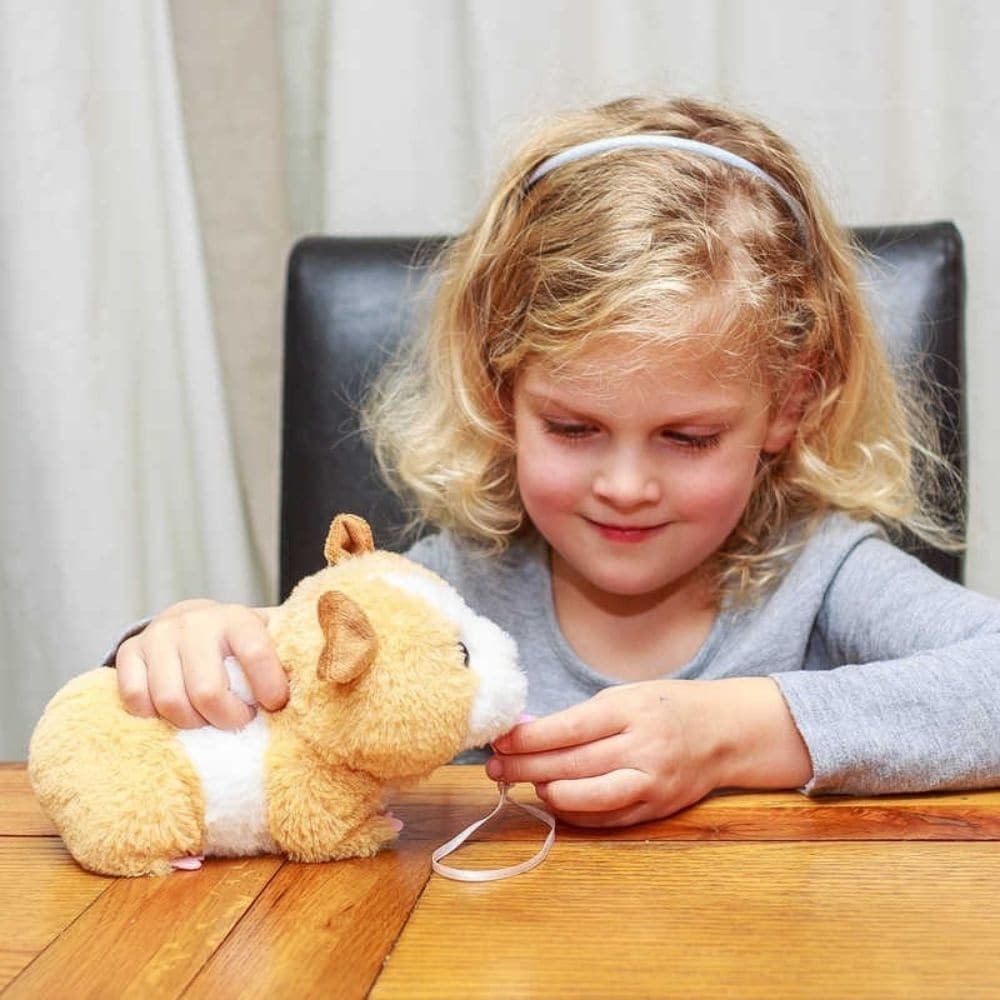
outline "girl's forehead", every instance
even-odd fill
[[[746,371],[734,372],[731,366],[710,355],[648,346],[625,351],[612,345],[588,351],[580,356],[556,363],[540,360],[527,363],[517,380],[515,391],[541,402],[548,399],[565,403],[607,407],[630,412],[667,405],[680,411],[733,410],[764,398],[764,391]]]
[[[547,389],[553,391],[574,391],[597,394],[640,390],[647,387],[663,392],[696,393],[731,396],[755,389],[755,381],[747,367],[716,352],[654,343],[630,344],[610,341],[585,350],[570,357],[556,360],[538,358],[528,361],[521,370],[517,383],[536,393]]]

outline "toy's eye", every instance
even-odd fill
[[[469,652],[467,648],[464,643],[460,642],[459,641],[458,645],[463,657],[464,662],[464,666],[469,667]]]

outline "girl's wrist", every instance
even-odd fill
[[[758,789],[793,789],[805,785],[812,776],[811,758],[776,682],[770,677],[724,678],[710,683],[718,686],[717,692],[722,709],[721,728],[723,743],[719,756],[719,778],[715,787]]]

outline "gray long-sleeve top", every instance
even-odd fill
[[[663,676],[704,679],[743,676],[772,676],[777,683],[812,758],[813,775],[804,792],[862,794],[1000,786],[1000,603],[945,580],[885,540],[877,527],[834,514],[810,537],[780,583],[758,605],[742,610],[723,607],[701,649],[684,667]],[[553,604],[547,547],[539,540],[515,543],[502,557],[490,557],[445,532],[419,541],[407,554],[451,582],[475,611],[488,616],[516,638],[529,683],[528,711],[541,716],[581,701],[617,682],[594,671],[576,655],[560,631]]]

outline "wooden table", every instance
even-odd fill
[[[308,866],[268,858],[208,862],[201,870],[160,878],[110,879],[85,873],[73,863],[32,797],[22,765],[0,765],[0,986],[7,997],[364,997],[386,998],[561,997],[1000,997],[1000,792],[815,801],[793,793],[718,795],[668,820],[603,835],[561,826],[549,859],[533,871],[509,880],[483,884],[455,882],[430,873],[430,852],[494,805],[497,791],[479,767],[447,767],[397,800],[395,812],[407,825],[396,847],[370,860]],[[546,829],[512,809],[450,859],[456,866],[499,867],[527,858],[539,847]],[[529,785],[513,795],[534,802]]]

